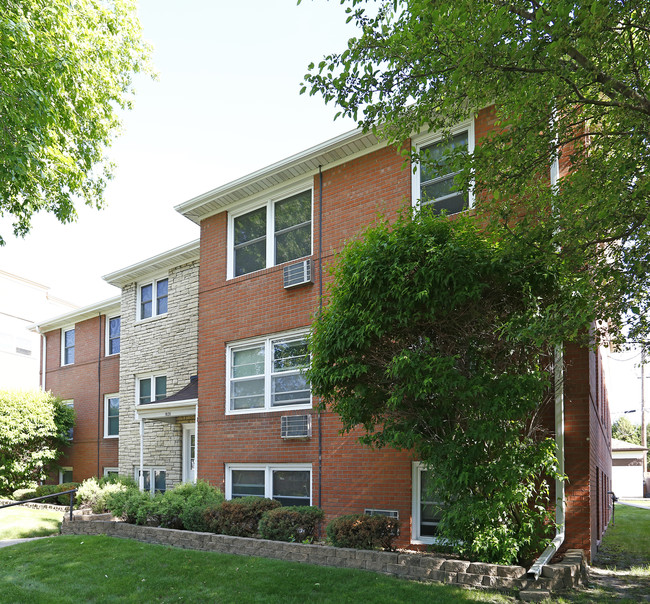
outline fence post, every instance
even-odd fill
[[[70,494],[70,521],[74,520],[73,519],[73,512],[74,494],[76,493],[72,492]]]

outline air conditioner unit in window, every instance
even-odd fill
[[[311,282],[312,280],[312,263],[311,258],[300,262],[285,266],[283,270],[283,282],[284,288],[290,288]]]
[[[281,416],[281,436],[283,439],[296,438],[307,438],[311,437],[311,415],[307,414],[308,415],[299,415]]]

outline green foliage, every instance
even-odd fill
[[[625,417],[622,417],[612,424],[612,437],[636,445],[641,445],[641,426],[633,423]]]
[[[451,220],[425,212],[412,217],[401,216],[393,226],[383,223],[368,229],[360,239],[348,245],[339,258],[327,305],[313,324],[311,341],[312,365],[307,372],[314,394],[340,417],[345,431],[363,427],[361,441],[370,446],[410,450],[429,467],[432,492],[426,499],[443,502],[447,513],[439,528],[443,537],[477,559],[507,563],[528,558],[530,549],[539,549],[546,539],[548,488],[542,477],[556,476],[555,444],[541,432],[539,414],[544,404],[550,402],[550,359],[540,326],[555,321],[554,306],[564,296],[560,281],[551,270],[537,264],[536,258],[491,244],[468,218]]]
[[[70,490],[77,488],[79,483],[73,482],[65,483],[53,485],[44,485],[38,486],[35,490],[35,497],[40,497]],[[70,494],[65,494],[57,498],[53,498],[40,502],[46,504],[63,505],[68,506],[70,503]]]
[[[181,529],[202,531],[207,530],[203,517],[205,507],[219,506],[223,503],[224,497],[220,490],[212,486],[207,482],[198,480],[196,484],[188,483],[181,484],[155,497],[153,501],[154,514],[160,518],[160,525],[165,528]]]
[[[650,9],[646,3],[603,0],[577,3],[573,0],[527,0],[496,4],[491,0],[379,0],[340,0],[359,33],[349,40],[347,49],[310,66],[303,89],[339,106],[341,112],[398,144],[421,131],[439,131],[448,136],[453,125],[496,103],[491,118],[496,130],[482,139],[471,157],[461,150],[449,158],[451,170],[461,170],[455,180],[461,188],[475,187],[478,215],[503,245],[524,246],[560,270],[570,281],[576,298],[563,300],[562,310],[567,317],[579,312],[583,321],[598,320],[595,336],[617,340],[647,340],[650,329],[650,214],[647,207],[650,194]],[[548,172],[557,157],[564,172],[555,191],[549,185]],[[425,159],[406,149],[415,162]]]
[[[121,519],[128,523],[142,525],[146,525],[150,519],[154,519],[154,508],[153,499],[149,493],[141,491],[136,487],[131,487],[124,490],[120,490],[107,493],[105,500],[105,508],[116,517]]]
[[[244,537],[253,537],[258,535],[258,527],[263,514],[282,505],[276,500],[252,496],[249,496],[223,502],[220,507],[218,514],[218,532],[223,534]]]
[[[38,391],[0,391],[0,496],[9,495],[15,490],[45,479],[53,463],[59,456],[63,447],[69,444],[68,435],[74,424],[74,412],[51,394]]]
[[[149,46],[142,41],[135,0],[4,0],[0,14],[0,113],[3,125],[0,131],[0,215],[11,215],[14,220],[14,234],[22,236],[29,231],[33,213],[40,211],[52,212],[62,223],[75,219],[74,201],[79,198],[89,205],[101,207],[104,189],[113,169],[104,152],[121,128],[119,112],[130,107],[133,90],[132,75],[141,71],[148,71]]]
[[[127,490],[128,487],[133,488],[137,488],[133,480],[128,478],[128,484],[124,484],[118,480],[112,480],[108,481],[103,479],[98,480],[96,477],[91,477],[83,482],[78,488],[76,496],[77,507],[84,508],[89,508],[95,513],[103,513],[107,511],[106,502],[109,493]]]
[[[37,497],[36,492],[36,487],[31,487],[33,488],[17,489],[13,494],[13,499],[17,501],[23,501]]]
[[[291,542],[311,543],[318,537],[318,533],[324,513],[320,508],[312,506],[288,506],[277,508],[264,513],[259,523],[259,533],[263,539]]]
[[[398,535],[399,521],[385,516],[373,516],[361,514],[353,514],[338,517],[332,520],[327,526],[326,531],[328,540],[333,546],[360,549],[378,549],[393,550],[393,542]]]

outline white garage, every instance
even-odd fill
[[[641,446],[616,439],[612,439],[612,485],[613,491],[618,498],[642,498],[644,494],[643,490],[644,482],[643,453],[648,450]]]

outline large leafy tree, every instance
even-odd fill
[[[48,471],[59,456],[63,448],[70,443],[69,435],[74,423],[74,411],[49,392],[33,391],[6,391],[0,391],[0,495],[10,495],[14,490],[25,487],[34,482],[45,479]]]
[[[397,144],[423,130],[448,132],[450,127],[478,110],[493,106],[494,131],[484,138],[471,157],[459,151],[453,156],[459,187],[475,186],[478,210],[490,230],[505,244],[528,247],[573,278],[575,295],[583,300],[584,325],[597,320],[595,334],[618,340],[647,340],[650,280],[650,5],[636,0],[428,0],[340,0],[360,31],[343,52],[328,55],[319,65],[311,65],[304,89],[321,95],[366,128],[375,128]],[[548,174],[557,158],[563,174],[556,188],[550,188]]]
[[[546,509],[548,488],[541,476],[556,475],[555,444],[541,428],[540,415],[550,395],[549,363],[553,362],[535,324],[553,320],[554,309],[564,296],[562,278],[527,255],[488,242],[470,218],[451,220],[426,212],[413,216],[403,216],[392,225],[382,223],[369,229],[344,249],[334,270],[335,279],[326,307],[315,319],[311,341],[312,364],[308,372],[313,392],[342,419],[344,431],[363,427],[361,441],[371,446],[410,450],[432,469],[428,500],[443,503],[441,534],[467,555],[487,561],[507,563],[527,561],[540,548],[550,526]]]
[[[21,236],[29,231],[33,213],[40,211],[52,212],[62,223],[75,219],[75,198],[96,207],[102,206],[103,192],[113,170],[105,152],[120,128],[119,111],[130,106],[133,74],[148,69],[149,48],[142,40],[133,0],[0,0],[0,216],[12,216],[14,233]]]

